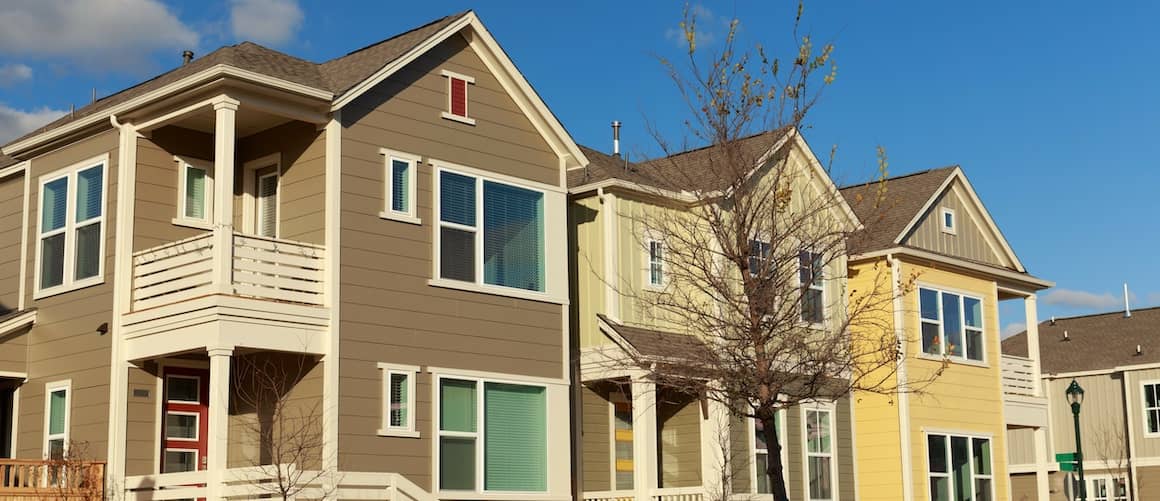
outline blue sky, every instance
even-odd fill
[[[1160,182],[1160,103],[1155,82],[1160,73],[1160,38],[1153,35],[1160,4],[1118,1],[1115,6],[1082,2],[828,2],[807,4],[805,25],[817,40],[833,40],[839,76],[808,121],[807,139],[820,155],[839,145],[833,175],[840,184],[865,180],[874,174],[874,146],[886,146],[894,175],[949,164],[960,164],[1030,272],[1058,283],[1040,298],[1040,318],[1121,309],[1120,284],[1130,282],[1135,308],[1160,304],[1160,270],[1155,263],[1160,202],[1154,194]],[[473,8],[575,138],[584,144],[608,150],[611,119],[622,120],[625,151],[644,155],[657,151],[643,124],[650,120],[671,135],[680,133],[681,102],[655,56],[680,57],[675,32],[682,4],[668,1],[504,2],[335,2],[280,0],[209,0],[193,2],[166,0],[10,0],[0,6],[0,142],[12,137],[98,95],[106,95],[179,64],[181,49],[193,48],[200,56],[221,45],[249,39],[315,61],[334,57],[444,15]],[[788,32],[791,1],[699,2],[708,49],[721,37],[727,20],[741,18],[744,42],[782,48],[793,42]],[[1022,305],[1002,304],[1003,325],[1022,321]]]

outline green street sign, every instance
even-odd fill
[[[1059,462],[1060,471],[1067,472],[1073,472],[1077,470],[1076,462]]]
[[[1055,460],[1058,462],[1076,462],[1076,453],[1072,452],[1073,453],[1059,453],[1055,455]]]

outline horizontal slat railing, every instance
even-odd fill
[[[80,462],[33,460],[0,459],[0,499],[53,499],[72,500],[101,499],[104,493],[104,462]]]
[[[213,282],[213,257],[212,234],[205,234],[135,253],[133,257],[133,310],[139,310],[180,301],[212,292]]]
[[[248,235],[226,233],[223,237],[225,242],[233,242],[226,249],[233,258],[215,259],[215,254],[223,250],[215,247],[215,233],[207,233],[133,254],[133,310],[138,311],[216,293],[223,293],[316,306],[323,305],[325,248],[319,245]],[[229,269],[222,273],[215,269],[215,262],[229,262]]]
[[[305,243],[246,235],[234,235],[233,283],[237,294],[314,305],[323,305],[323,283],[325,255],[324,247]]]
[[[629,490],[618,490],[616,491],[587,491],[583,492],[582,497],[584,501],[635,501],[635,495],[633,491]]]
[[[701,487],[687,487],[685,488],[669,488],[653,489],[651,497],[653,501],[703,501],[705,490]]]
[[[240,501],[279,498],[282,490],[295,499],[320,499],[328,497],[340,499],[368,499],[395,501],[436,501],[435,497],[398,473],[368,472],[340,472],[332,474],[306,470],[299,471],[292,465],[234,468],[226,471],[221,491],[225,499]],[[140,500],[167,500],[203,497],[207,495],[207,488],[203,486],[207,479],[207,471],[128,477],[125,483],[127,499]],[[283,479],[282,483],[292,487],[279,490],[279,477]]]
[[[1002,389],[1004,394],[1014,395],[1033,396],[1037,395],[1038,374],[1035,374],[1033,361],[1027,358],[1009,355],[1002,355],[1001,368]]]

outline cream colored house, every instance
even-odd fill
[[[472,11],[431,22],[327,62],[310,62],[248,42],[224,47],[76,111],[0,148],[0,458],[0,496],[44,496],[60,482],[41,461],[76,454],[107,465],[103,488],[115,499],[242,498],[269,495],[270,480],[292,470],[322,472],[300,477],[306,498],[324,493],[366,499],[571,499],[566,170],[588,161]],[[245,389],[263,375],[279,385],[275,400],[247,402]],[[289,465],[273,446],[304,437],[316,444]],[[296,421],[274,421],[271,402],[283,402]]]

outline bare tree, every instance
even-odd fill
[[[233,374],[234,408],[238,413],[249,414],[239,427],[244,458],[253,473],[245,480],[260,491],[284,500],[292,499],[309,490],[312,498],[318,492],[323,498],[337,482],[336,472],[323,467],[324,441],[322,427],[323,411],[321,394],[310,394],[311,382],[308,378],[318,361],[309,355],[256,353],[235,357],[236,369]]]
[[[732,415],[759,420],[769,449],[766,474],[775,500],[788,500],[775,417],[776,410],[810,401],[837,399],[857,391],[884,394],[916,390],[924,381],[912,381],[911,387],[900,387],[895,376],[903,355],[899,344],[907,341],[891,320],[895,298],[911,290],[915,277],[899,277],[884,265],[847,277],[848,249],[862,233],[841,193],[828,182],[817,182],[830,171],[799,153],[803,121],[836,75],[832,44],[815,45],[810,35],[799,32],[804,7],[800,2],[790,32],[795,47],[790,58],[770,57],[762,46],[742,51],[737,42],[739,23],[734,19],[717,51],[703,57],[694,11],[686,7],[682,28],[687,44],[687,65],[661,59],[688,106],[687,135],[678,145],[653,126],[650,131],[666,156],[630,167],[643,185],[655,191],[655,209],[622,214],[632,220],[643,249],[663,241],[662,290],[636,290],[617,284],[622,294],[632,295],[643,314],[655,324],[699,337],[704,349],[689,349],[688,344],[674,344],[672,358],[627,354],[632,367],[644,367],[655,383],[726,405]],[[886,198],[886,158],[879,150],[879,186],[862,202],[878,207]],[[708,146],[686,152],[690,140]]]
[[[46,459],[43,468],[31,477],[31,484],[35,487],[38,497],[42,499],[51,499],[85,501],[99,501],[104,499],[106,489],[104,484],[105,478],[105,462],[93,460],[88,442],[70,440],[59,452]]]

